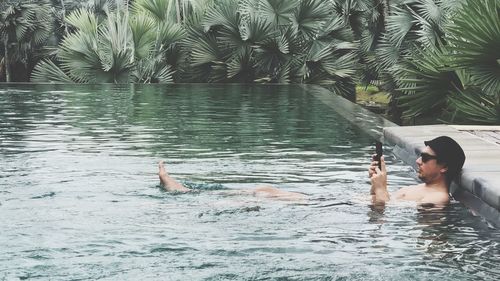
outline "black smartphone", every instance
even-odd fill
[[[383,153],[382,143],[379,141],[377,141],[375,145],[375,148],[376,154],[374,158],[375,161],[378,161],[378,166],[380,170],[381,168],[381,164],[380,159]]]

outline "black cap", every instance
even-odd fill
[[[439,163],[444,163],[448,166],[448,171],[449,179],[456,177],[461,170],[465,161],[465,155],[463,150],[459,144],[454,140],[447,136],[441,136],[436,138],[429,141],[424,141],[425,145],[430,147],[435,153],[438,159],[437,159]]]

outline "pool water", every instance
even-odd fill
[[[445,210],[419,210],[410,204],[395,204],[382,209],[372,207],[366,199],[369,189],[367,167],[374,141],[366,132],[345,119],[300,86],[198,85],[3,85],[0,94],[0,280],[314,280],[500,280],[500,233],[455,201]],[[310,199],[304,202],[290,202],[233,194],[232,190],[247,189],[267,183],[285,190],[306,193]],[[391,149],[386,148],[391,190],[417,182],[414,171],[390,155]],[[198,191],[185,194],[173,194],[163,191],[158,182],[156,163],[165,160],[168,173]]]

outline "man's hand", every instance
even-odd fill
[[[389,200],[389,195],[387,191],[387,176],[386,167],[383,155],[380,160],[382,169],[378,169],[378,161],[372,161],[368,171],[371,182],[371,187],[370,194],[375,196],[374,201],[384,201],[384,202]]]

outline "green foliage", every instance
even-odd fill
[[[47,82],[68,83],[74,83],[74,81],[63,71],[50,60],[43,60],[38,64],[39,66],[32,72],[32,80],[39,82]]]
[[[36,63],[37,59],[37,54],[41,52],[41,48],[48,39],[53,29],[53,23],[51,15],[51,7],[48,1],[43,0],[41,1],[11,1],[7,1],[0,3],[0,36],[2,43],[0,46],[0,54],[2,54],[8,82],[16,79],[15,74],[28,71],[32,64]],[[25,66],[20,69],[11,71],[11,67],[15,67],[19,68],[19,64]]]
[[[221,0],[207,11],[203,17],[189,24],[187,31],[188,36],[183,45],[188,51],[190,68],[188,77],[193,81],[277,83],[318,83],[327,86],[341,94],[348,95],[354,91],[353,75],[355,74],[357,56],[355,52],[356,46],[352,33],[346,25],[334,15],[333,8],[328,2],[316,0],[293,1],[253,0],[240,1],[230,0]]]
[[[401,76],[397,79],[399,87],[398,90],[406,94],[399,97],[398,101],[405,110],[403,114],[403,118],[412,118],[424,115],[429,116],[442,112],[446,104],[448,95],[453,92],[462,87],[461,82],[454,70],[449,67],[449,53],[445,50],[428,48],[424,51],[415,51],[413,58],[405,61],[405,66],[401,65]]]
[[[452,122],[465,123],[473,122],[476,124],[500,124],[500,104],[492,99],[491,96],[482,93],[480,89],[471,87],[464,91],[457,90],[455,94],[450,96],[449,99],[451,115],[449,118]]]
[[[62,5],[57,0],[55,15],[65,32],[56,51],[37,65],[32,76],[33,81],[75,82],[84,83],[162,83],[185,82],[252,83],[310,83],[323,85],[336,93],[354,100],[355,83],[372,84],[391,94],[393,110],[403,109],[403,118],[428,117],[440,118],[450,122],[471,122],[498,123],[500,96],[500,20],[500,2],[496,0],[260,0],[112,0],[68,1]],[[49,4],[45,1],[38,7],[30,1],[10,1],[1,4],[0,27],[3,42],[0,53],[16,62],[26,62],[27,53],[39,53],[53,31]]]
[[[56,63],[70,80],[81,83],[172,83],[177,63],[171,54],[177,54],[178,47],[176,45],[184,38],[185,33],[182,27],[153,9],[166,7],[169,2],[168,0],[158,0],[148,7],[145,1],[138,1],[131,9],[133,13],[123,12],[120,8],[117,1],[115,9],[106,9],[106,18],[100,22],[94,13],[94,9],[82,8],[74,11],[66,18],[73,31],[64,38],[59,47]],[[32,77],[33,81],[61,81],[53,63],[45,62],[38,64]],[[46,73],[46,77],[41,76]]]
[[[500,98],[500,2],[497,0],[485,0],[480,3],[473,1],[467,1],[461,10],[454,19],[454,24],[450,26],[450,40],[452,49],[455,54],[453,57],[454,66],[460,69],[466,69],[471,75],[475,85],[481,87],[482,91],[493,98],[498,102]]]
[[[500,58],[498,51],[500,47],[500,26],[498,19],[500,12],[500,5],[496,0],[479,2],[468,1],[453,13],[453,22],[448,21],[448,25],[435,30],[446,32],[446,37],[436,33],[429,33],[430,37],[421,38],[410,51],[411,59],[403,58],[393,66],[393,73],[397,73],[397,80],[398,90],[404,94],[396,99],[404,110],[403,117],[410,118],[421,116],[440,117],[450,122],[462,123],[473,122],[477,123],[498,124],[500,119],[499,103],[500,97],[500,66],[497,62]],[[439,24],[439,15],[439,9],[431,10],[432,5],[426,1],[427,13],[423,13],[422,18],[428,19],[430,23]],[[449,5],[452,1],[448,2],[443,1]]]

